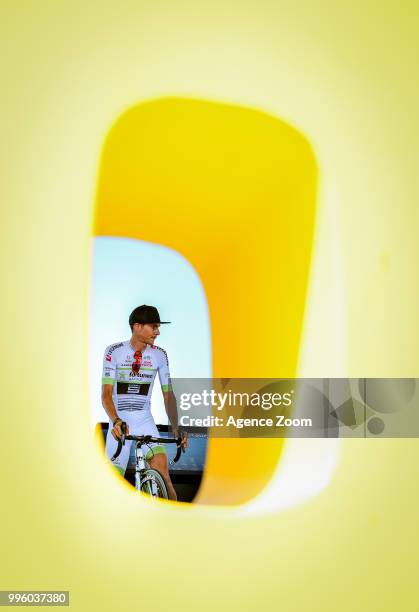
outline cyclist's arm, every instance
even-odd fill
[[[166,412],[170,421],[172,428],[173,436],[177,438],[180,437],[178,426],[178,418],[177,405],[176,398],[170,385],[168,390],[163,392],[163,394]],[[185,432],[183,432],[182,436],[182,444],[184,448],[188,448],[188,434]]]
[[[113,348],[116,345],[112,345],[106,349],[103,360],[102,385],[102,405],[111,422],[114,423],[119,417],[112,397],[116,374],[116,365]],[[121,426],[122,420],[116,423],[111,431],[112,434],[115,439],[119,440],[122,434]],[[127,428],[125,433],[129,433],[128,428]]]
[[[111,420],[113,423],[118,416],[114,403],[112,395],[113,391],[113,384],[102,384],[102,394],[101,398],[102,400],[102,405],[110,420]]]
[[[172,390],[168,359],[166,351],[158,346],[157,358],[158,356],[158,373],[161,387],[164,399],[165,408],[174,432],[178,430],[178,421],[176,400]]]
[[[160,363],[158,369],[159,377],[164,399],[165,408],[171,425],[174,437],[179,437],[178,418],[177,405],[175,396],[172,389],[169,367],[167,355],[165,351],[161,349],[160,354]],[[187,446],[187,436],[185,433],[183,444],[186,449]]]
[[[109,384],[102,384],[102,404],[106,412],[112,423],[114,423],[117,418],[120,420],[115,423],[111,431],[113,437],[117,440],[121,439],[122,434],[121,423],[122,425],[122,420],[117,413],[113,400],[112,395],[113,389],[113,385]],[[125,433],[129,435],[129,428],[126,423],[126,428]]]
[[[110,345],[105,350],[103,358],[102,381],[102,405],[111,421],[114,422],[118,417],[112,396],[114,383],[116,378],[116,372],[115,345]]]
[[[177,404],[175,396],[171,388],[171,386],[167,391],[163,391],[163,395],[165,407],[166,412],[173,430],[173,435],[178,438],[178,419]]]

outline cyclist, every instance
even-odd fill
[[[134,309],[129,318],[129,323],[132,334],[129,340],[110,345],[106,348],[103,361],[102,394],[102,404],[110,420],[106,443],[106,452],[109,458],[113,456],[122,433],[122,424],[126,423],[126,433],[133,435],[149,435],[160,437],[150,409],[150,403],[155,376],[158,372],[164,399],[165,408],[172,427],[174,437],[179,437],[176,399],[172,390],[167,355],[164,349],[154,345],[155,339],[160,333],[159,326],[170,322],[160,321],[159,311],[154,306],[142,305]],[[150,443],[145,458],[152,468],[157,469],[165,479],[170,499],[178,499],[169,475],[167,456],[164,446],[156,443]],[[115,467],[124,475],[128,463],[132,441],[127,441],[124,446],[120,455],[114,462]],[[186,449],[188,441],[185,433],[181,443]]]

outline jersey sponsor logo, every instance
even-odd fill
[[[135,385],[128,385],[127,389],[127,393],[132,394],[130,393],[139,394],[139,386]]]
[[[131,371],[129,374],[129,378],[144,379],[152,379],[154,376],[151,374],[143,374],[145,373],[138,374],[134,372]],[[120,379],[124,379],[124,375],[122,373],[120,376]]]
[[[117,381],[117,394],[120,395],[134,394],[136,395],[147,396],[150,389],[150,383],[144,384],[136,384],[132,382],[125,382]]]
[[[165,357],[166,363],[168,366],[168,359],[166,351],[162,348],[158,346],[154,345],[152,345],[151,349],[157,349],[163,353]]]
[[[121,363],[122,367],[132,366],[133,360],[134,359],[132,355],[131,356],[125,359],[126,360]],[[153,364],[151,360],[146,361],[142,360],[141,365],[143,367],[152,367]]]
[[[121,342],[110,346],[108,351],[107,352],[106,358],[109,362],[110,361],[110,357],[114,351],[115,350],[120,347],[125,343]],[[109,356],[109,360],[108,358]]]

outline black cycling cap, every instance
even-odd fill
[[[160,316],[158,311],[156,307],[147,305],[141,305],[134,309],[130,315],[129,320],[129,325],[132,327],[135,323],[144,324],[169,324],[170,322],[160,320]]]

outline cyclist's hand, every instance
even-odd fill
[[[182,443],[184,449],[186,449],[188,446],[188,434],[187,432],[183,432],[183,436]]]
[[[123,421],[119,419],[115,423],[111,432],[113,436],[116,440],[120,440],[120,439],[122,435],[122,426],[125,425],[125,432],[124,432],[127,436],[129,433],[129,429],[128,424],[124,423]]]
[[[183,452],[188,446],[188,436],[187,432],[181,432],[183,433],[177,432],[176,437],[181,437],[182,435],[181,445],[183,449]]]

